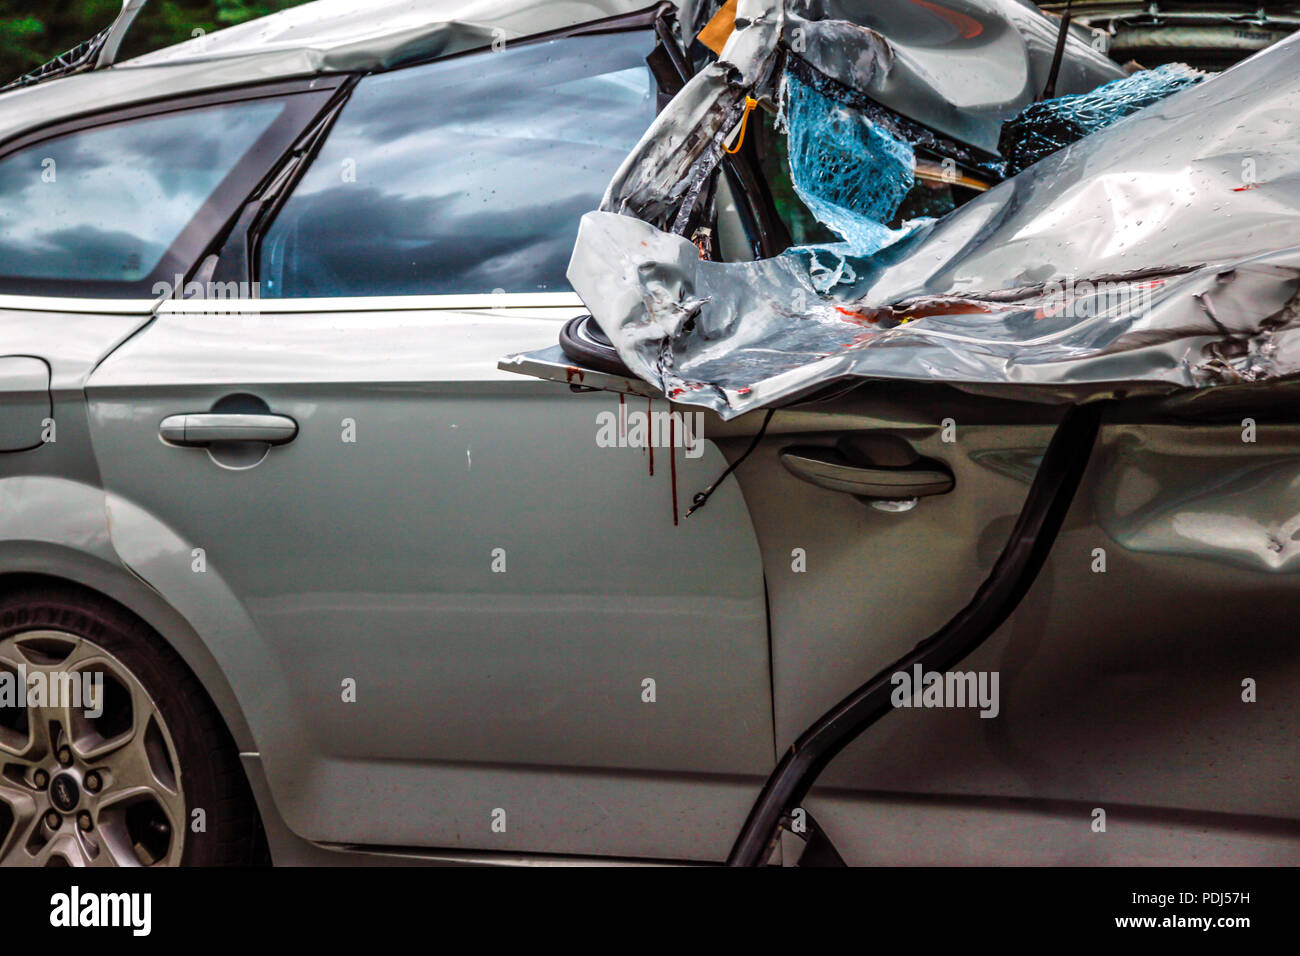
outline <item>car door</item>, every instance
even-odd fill
[[[892,710],[827,766],[802,806],[846,861],[855,865],[1060,864],[1294,864],[1300,857],[1300,811],[1293,780],[1300,659],[1289,623],[1300,610],[1300,590],[1294,585],[1298,430],[1289,388],[1272,386],[1211,401],[1145,401],[1108,407],[1087,471],[1048,561],[1015,613],[955,670],[972,694],[924,697],[908,682]],[[829,708],[937,631],[972,599],[1003,548],[1061,413],[1043,406],[964,395],[950,388],[887,382],[777,412],[764,439],[736,473],[754,520],[767,571],[771,615],[777,744],[782,753]],[[954,480],[945,494],[926,489],[902,506],[828,488],[787,465],[792,449],[806,459],[826,457],[897,467],[910,460],[939,462]],[[797,861],[803,843],[788,836],[786,863]]]
[[[680,522],[691,492],[707,486],[727,464],[695,420],[664,419],[665,403],[571,392],[582,385],[532,382],[496,369],[501,354],[555,343],[561,325],[584,310],[563,279],[580,212],[594,207],[614,170],[654,116],[653,33],[645,28],[521,44],[363,78],[284,194],[253,201],[271,211],[252,245],[260,299],[166,301],[152,324],[104,360],[87,387],[92,432],[119,554],[205,637],[244,707],[278,809],[297,834],[320,842],[720,860],[774,757],[766,610],[759,548],[738,488],[723,488],[701,517]],[[205,264],[209,277],[228,274],[225,251]],[[628,439],[657,422],[657,443]]]

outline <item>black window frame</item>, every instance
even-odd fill
[[[59,279],[0,275],[0,294],[56,298],[157,299],[154,289],[161,281],[172,285],[179,274],[189,281],[214,244],[224,235],[254,192],[282,163],[283,157],[330,103],[349,75],[334,74],[236,87],[158,99],[58,121],[14,136],[0,144],[0,160],[48,141],[84,131],[203,108],[270,99],[284,101],[285,108],[215,188],[161,258],[149,275],[138,281]]]

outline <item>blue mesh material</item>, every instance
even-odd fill
[[[1184,64],[1170,63],[1113,81],[1084,94],[1059,97],[1030,105],[1002,126],[998,148],[1007,162],[1007,175],[1014,175],[1053,152],[1195,83],[1205,78],[1204,74]]]
[[[788,149],[792,179],[796,192],[816,218],[844,238],[852,255],[869,256],[904,233],[886,227],[913,185],[914,155],[911,145],[894,137],[859,112],[823,94],[787,72],[785,111],[788,127]]]

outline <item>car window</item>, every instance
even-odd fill
[[[215,191],[286,107],[282,101],[258,100],[172,112],[69,133],[22,149],[0,160],[0,290],[42,292],[47,284],[71,282],[85,285],[118,284],[147,295],[151,276],[172,266],[165,255]]]
[[[581,214],[596,208],[613,174],[654,118],[657,93],[645,58],[654,46],[651,32],[634,32],[565,38],[470,55],[368,77],[359,84],[319,154],[261,242],[259,283],[263,297],[399,295],[569,290],[565,275]]]

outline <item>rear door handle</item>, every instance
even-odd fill
[[[927,461],[900,467],[855,465],[835,448],[809,446],[788,448],[779,453],[782,464],[796,477],[828,490],[843,492],[870,499],[895,500],[945,494],[954,488],[954,477],[937,462]]]
[[[221,442],[262,442],[274,445],[284,444],[293,440],[298,432],[297,422],[287,416],[266,414],[194,413],[169,416],[160,424],[160,436],[169,443],[186,446],[203,446]]]

